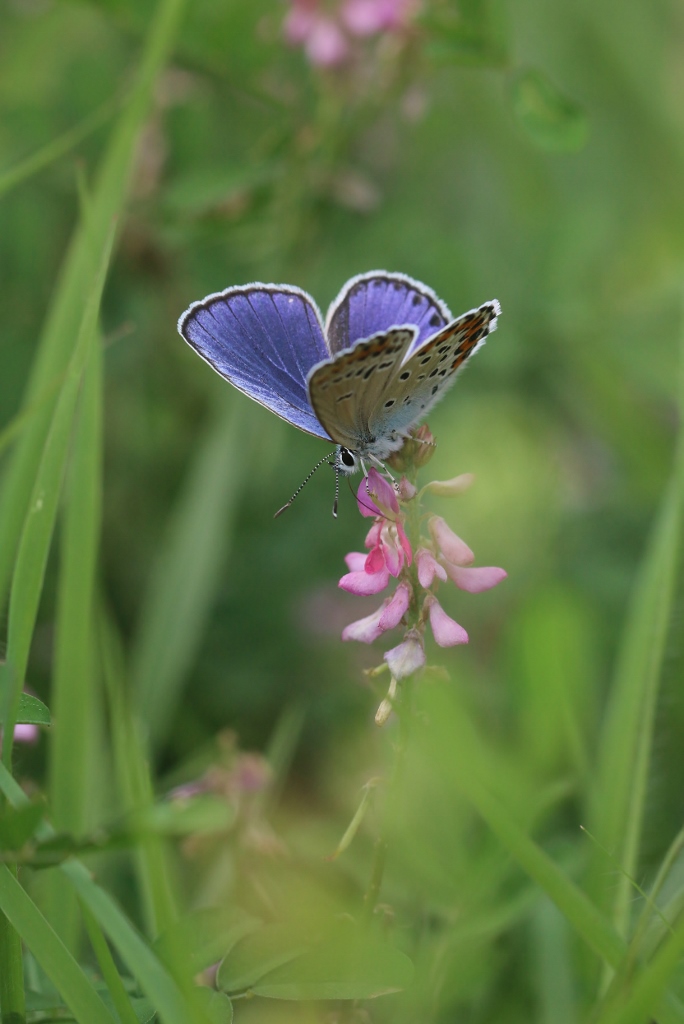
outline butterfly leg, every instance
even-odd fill
[[[399,486],[394,476],[384,463],[371,454],[369,454],[369,458],[373,463],[373,464],[381,469],[392,482],[394,489],[398,494]],[[367,473],[364,465],[364,472],[367,477]],[[363,467],[363,460],[362,465]]]

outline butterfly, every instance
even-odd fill
[[[429,287],[401,273],[374,271],[350,278],[330,307],[324,322],[315,300],[296,286],[257,283],[229,288],[192,304],[178,320],[178,332],[198,354],[235,387],[288,422],[311,435],[335,442],[336,450],[319,461],[305,482],[323,462],[331,459],[337,476],[366,468],[366,461],[378,466],[402,446],[411,431],[451,386],[460,370],[496,327],[501,308],[495,299],[454,319],[447,307]],[[278,514],[291,504],[301,487]]]

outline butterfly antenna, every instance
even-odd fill
[[[335,462],[335,495],[332,512],[334,518],[337,518],[338,513],[339,491],[339,466],[337,460]]]
[[[329,461],[336,453],[336,450],[320,460],[312,469],[304,480],[296,490],[287,503],[280,508],[274,515],[274,518],[279,517],[282,513],[288,509],[304,487],[309,481],[318,468],[324,463]],[[336,516],[336,504],[333,513]]]

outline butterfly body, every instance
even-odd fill
[[[336,442],[335,465],[339,472],[353,473],[365,459],[380,463],[402,446],[411,429],[425,416],[453,382],[461,368],[495,328],[500,307],[495,299],[455,319],[430,288],[404,275],[376,271],[350,279],[331,306],[324,324],[314,300],[294,286],[255,284],[227,289],[193,304],[179,319],[178,332],[216,371],[249,396],[295,426],[315,436]]]

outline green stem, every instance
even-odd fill
[[[21,939],[4,914],[0,914],[0,1004],[3,1024],[25,1024],[26,1017],[22,949]],[[17,866],[12,864],[8,867],[16,879],[17,876]]]
[[[401,680],[394,708],[399,718],[399,735],[394,750],[394,758],[385,803],[387,808],[393,805],[399,796],[411,730],[414,675]],[[385,809],[379,834],[375,842],[370,881],[363,900],[363,922],[369,925],[378,904],[384,875],[388,848],[387,825],[388,814]],[[407,534],[414,556],[420,541],[420,504],[417,496],[408,503],[408,513],[406,519]],[[420,588],[414,559],[410,567],[405,567],[403,572],[407,577],[413,594],[419,594]],[[412,602],[408,612],[407,630],[417,628],[421,612],[416,603]],[[415,485],[416,471],[415,466],[411,465],[403,473]]]

